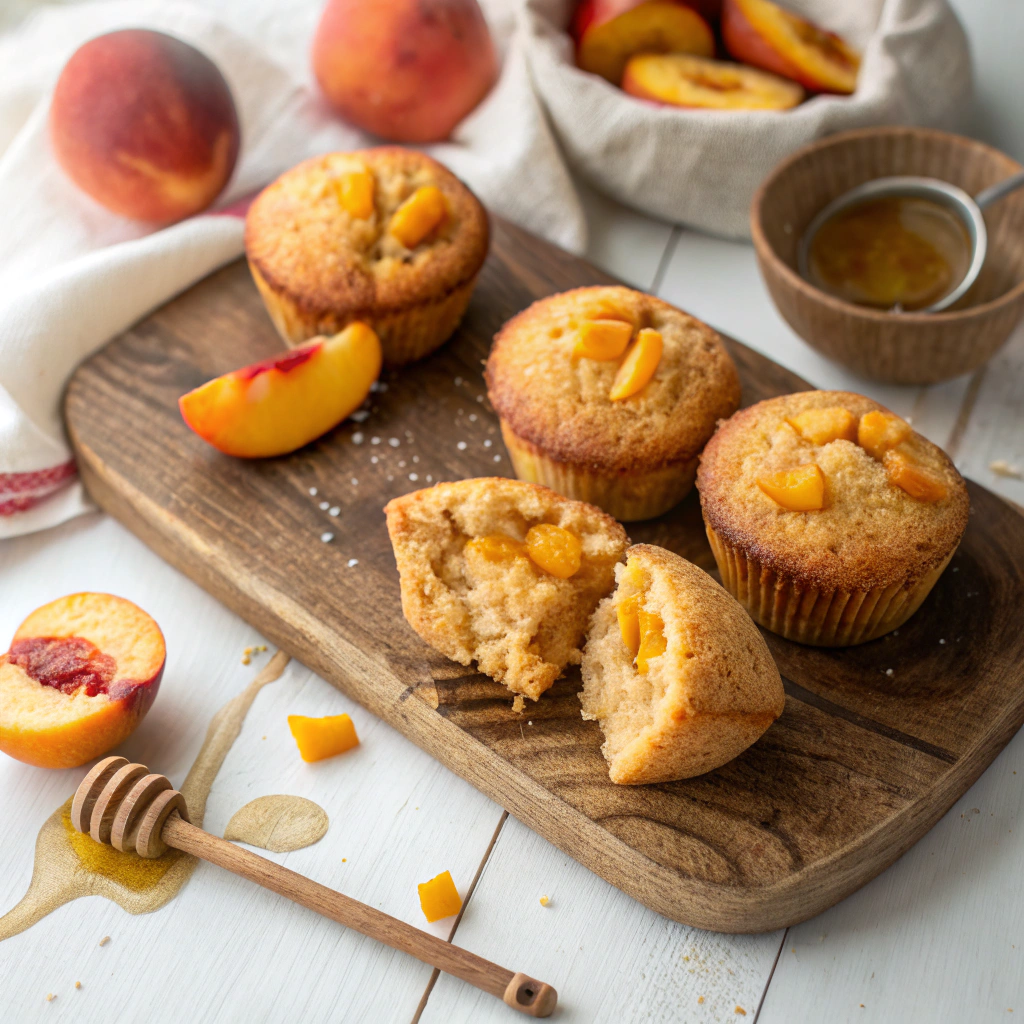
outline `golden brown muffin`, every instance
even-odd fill
[[[368,323],[380,337],[386,366],[396,366],[418,359],[437,348],[452,334],[463,315],[488,249],[489,231],[486,213],[474,195],[445,167],[422,153],[392,146],[314,157],[289,170],[259,194],[246,217],[245,246],[251,272],[274,324],[286,342],[294,345],[320,334],[333,335],[355,319]],[[399,231],[408,246],[396,237],[396,212],[420,190],[437,205],[442,220],[417,243],[407,232]]]
[[[967,524],[969,501],[964,481],[946,455],[877,402],[849,392],[809,391],[767,400],[739,412],[722,425],[702,455],[697,480],[706,530],[725,585],[760,624],[787,638],[814,645],[841,646],[865,642],[895,629],[916,611],[952,557]]]
[[[614,568],[629,543],[621,525],[595,507],[566,499],[546,488],[503,478],[481,478],[441,484],[391,500],[384,510],[399,572],[403,612],[408,622],[427,643],[464,666],[475,660],[480,671],[503,683],[510,691],[537,699],[571,663],[579,663],[586,625],[599,600],[614,587]]]
[[[598,720],[606,738],[602,750],[609,763],[611,781],[621,784],[658,783],[700,775],[728,762],[756,741],[782,712],[785,699],[780,675],[764,640],[741,606],[706,573],[675,553],[643,543],[627,549],[627,563],[616,568],[618,583],[615,593],[602,601],[594,615],[582,661],[583,690],[580,695],[584,718]]]
[[[680,501],[692,486],[699,454],[719,419],[730,415],[739,405],[740,388],[736,369],[715,330],[659,299],[623,286],[580,288],[539,300],[505,324],[496,337],[486,368],[489,397],[500,418],[503,436],[518,477],[547,485],[569,497],[594,503],[623,522],[656,517]],[[629,397],[612,400],[613,388],[646,330],[660,335],[661,354],[650,381]],[[603,321],[626,321],[627,348],[617,357],[595,359],[580,354],[586,331]]]

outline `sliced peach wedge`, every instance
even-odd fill
[[[378,337],[367,325],[356,321],[332,337],[318,337],[284,354],[220,376],[181,397],[178,406],[187,425],[207,442],[225,454],[249,458],[273,457],[294,451],[330,430],[360,406],[380,372],[383,355]]]
[[[722,11],[722,33],[726,48],[734,59],[793,80],[814,92],[849,94],[855,90],[860,63],[860,55],[839,36],[816,25],[768,0],[724,0]]]
[[[622,89],[631,95],[654,102],[678,107],[717,110],[786,110],[799,104],[804,99],[804,90],[797,84],[773,74],[742,65],[679,54],[642,54],[629,59],[622,81]]]
[[[619,85],[628,59],[636,53],[687,53],[710,57],[715,51],[714,36],[706,21],[685,0],[582,0],[577,9],[571,29],[577,44],[576,58],[578,66],[583,70],[599,75],[615,85]]]
[[[28,616],[17,630],[8,652],[0,658],[0,750],[25,763],[48,768],[73,768],[104,754],[129,736],[148,711],[156,695],[165,665],[166,650],[163,635],[153,619],[130,601],[105,593],[76,593],[44,605]]]

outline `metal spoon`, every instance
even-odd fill
[[[814,217],[799,244],[798,265],[801,276],[809,280],[809,251],[814,237],[823,224],[840,211],[857,202],[867,198],[904,197],[923,198],[940,204],[953,211],[962,221],[967,231],[971,249],[970,263],[964,277],[956,287],[931,305],[915,312],[935,313],[946,309],[960,299],[976,281],[987,255],[987,230],[981,211],[991,204],[1024,186],[1024,169],[972,197],[958,187],[935,178],[907,176],[895,176],[876,179],[850,189],[827,205]]]

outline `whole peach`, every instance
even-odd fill
[[[240,132],[235,105],[228,86],[217,66],[196,48],[170,35],[145,29],[128,29],[105,34],[85,43],[70,57],[57,82],[50,110],[50,134],[57,160],[74,183],[109,210],[133,219],[167,224],[196,213],[210,205],[230,178],[239,152]]]
[[[486,96],[497,76],[497,59],[487,26],[476,0],[328,0],[313,41],[312,68],[329,103],[351,124],[392,141],[421,143],[442,140]]]

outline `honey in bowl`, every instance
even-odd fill
[[[807,277],[818,288],[848,302],[888,310],[920,310],[941,299],[962,281],[971,263],[971,244],[967,229],[955,211],[938,202],[914,196],[870,197],[837,211],[815,233],[808,252]]]

